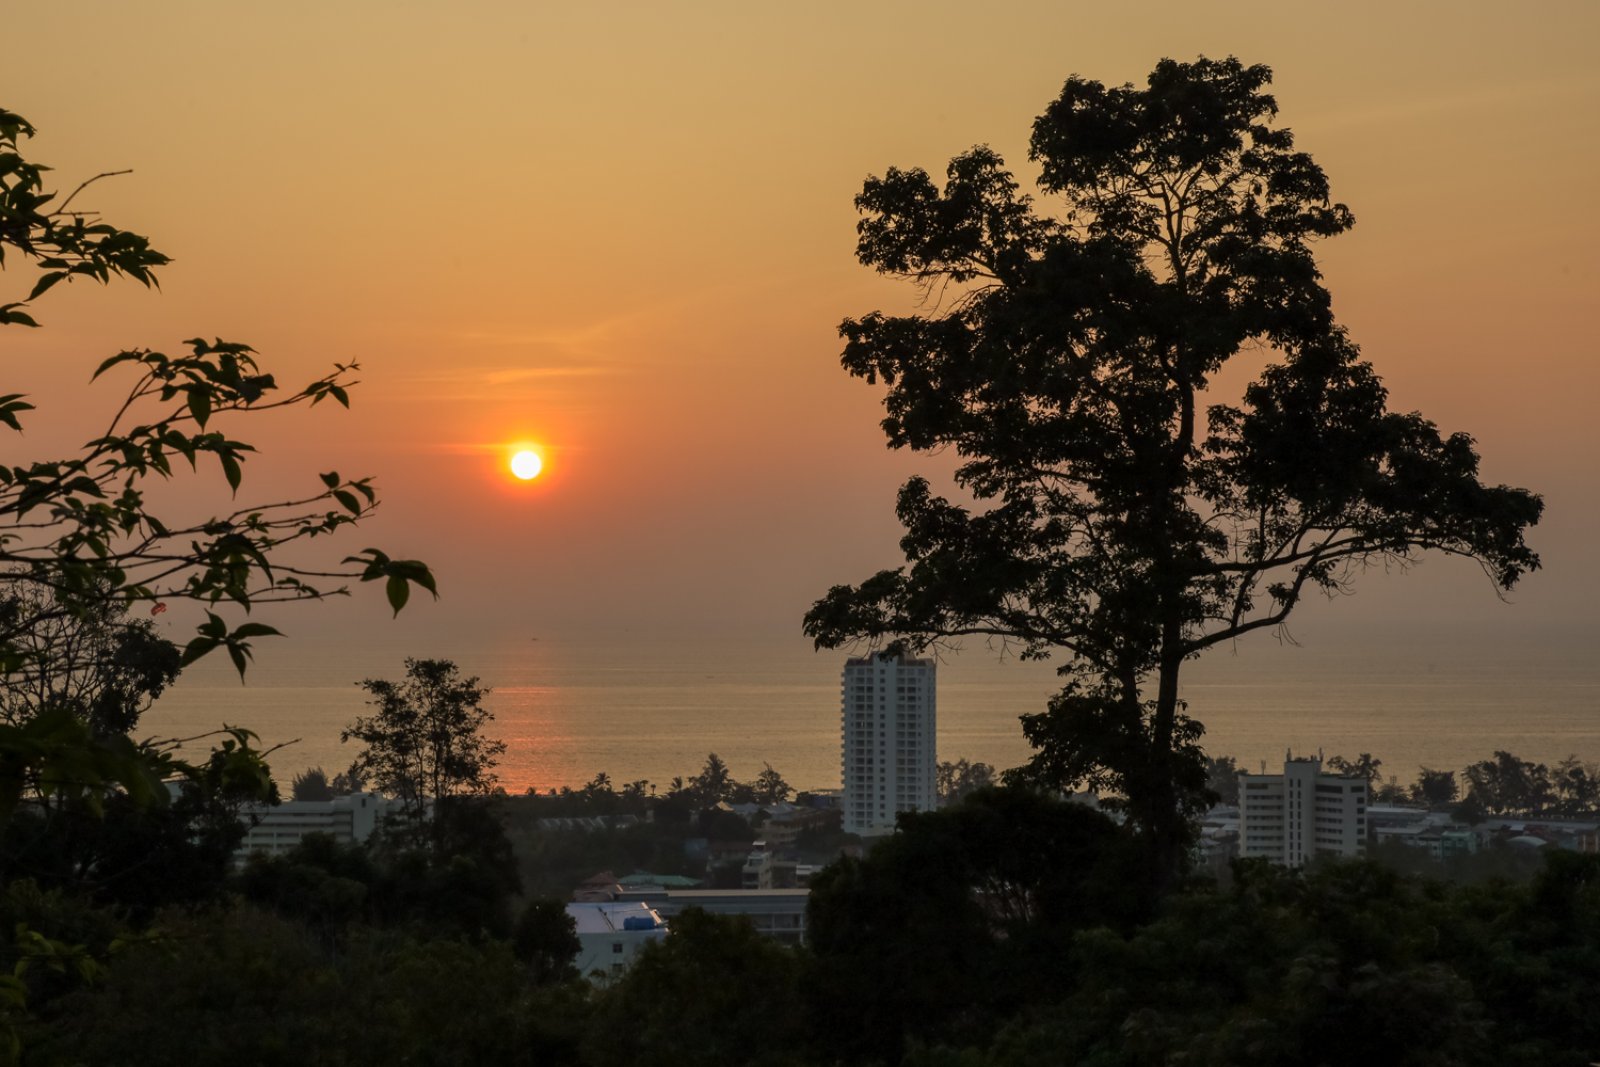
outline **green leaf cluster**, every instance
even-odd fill
[[[249,640],[278,632],[258,622],[229,628],[213,610],[224,601],[248,611],[260,603],[309,600],[346,592],[348,581],[384,579],[389,602],[398,612],[416,584],[437,596],[434,576],[420,560],[392,560],[376,548],[336,565],[310,563],[292,546],[354,526],[372,514],[379,501],[370,479],[323,474],[318,485],[291,499],[251,505],[237,502],[253,446],[229,432],[240,418],[331,399],[346,407],[359,365],[344,362],[298,390],[284,391],[247,344],[195,336],[177,356],[146,348],[127,349],[101,361],[91,379],[124,376],[127,386],[105,430],[71,458],[0,465],[0,583],[37,592],[29,600],[69,612],[90,610],[90,604],[199,602],[206,618],[184,650],[184,665],[209,652],[224,649],[242,675],[252,654]],[[20,308],[79,275],[103,282],[126,276],[150,286],[167,259],[146,240],[71,206],[95,177],[61,201],[45,187],[49,168],[24,160],[21,147],[34,128],[15,113],[0,110],[0,268],[27,263],[41,270],[26,300],[3,306],[9,321],[33,323]],[[228,509],[206,515],[159,513],[146,496],[146,482],[177,478],[181,464],[198,473],[203,457],[211,457],[235,501]],[[10,614],[0,626],[0,663],[16,663],[30,631],[50,621],[50,612]],[[0,424],[19,432],[34,404],[16,393],[0,396]]]
[[[0,269],[8,269],[7,252],[31,262],[39,272],[25,300],[0,304],[0,325],[39,326],[25,308],[61,282],[85,278],[105,284],[115,277],[129,277],[148,287],[156,285],[155,269],[170,262],[167,256],[152,248],[146,237],[104,223],[95,212],[72,208],[79,194],[97,181],[114,175],[108,172],[89,178],[63,199],[45,186],[49,167],[29,161],[22,155],[22,142],[35,135],[35,128],[18,114],[0,108]]]

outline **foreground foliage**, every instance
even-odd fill
[[[19,941],[5,964],[26,968],[34,1007],[22,1030],[29,1063],[169,1063],[177,1033],[186,1063],[471,1064],[833,1064],[1004,1067],[1049,1063],[1125,1067],[1388,1063],[1404,1065],[1588,1065],[1600,1039],[1600,856],[1553,852],[1531,883],[1448,886],[1363,863],[1332,863],[1300,874],[1257,864],[1238,865],[1228,889],[1199,881],[1157,899],[1140,891],[1137,840],[1094,812],[1025,792],[998,789],[913,820],[866,858],[833,866],[813,890],[810,945],[800,950],[764,940],[740,922],[689,911],[623,975],[591,984],[571,974],[572,930],[557,901],[530,902],[519,921],[497,929],[460,923],[452,888],[436,882],[428,901],[394,858],[312,840],[293,857],[254,863],[234,886],[238,896],[189,909],[167,908],[139,921],[75,895],[13,881],[0,896],[0,922],[22,924],[59,949],[40,953]]]
[[[304,602],[344,592],[351,581],[382,581],[394,611],[404,606],[414,585],[436,592],[430,568],[372,548],[334,560],[308,547],[371,516],[378,500],[370,480],[325,472],[288,500],[239,500],[252,445],[234,436],[242,419],[330,400],[348,407],[356,366],[343,363],[303,387],[283,390],[248,345],[196,337],[174,355],[139,346],[100,358],[90,379],[122,379],[94,436],[72,455],[0,462],[0,882],[66,894],[139,923],[161,907],[216,900],[240,835],[239,804],[271,800],[276,790],[252,732],[227,726],[205,737],[140,742],[131,735],[143,710],[189,663],[214,652],[224,652],[243,677],[258,639],[279,633],[263,622],[238,619],[263,603]],[[151,287],[168,259],[142,235],[119,229],[78,201],[103,173],[63,196],[48,186],[50,170],[23,154],[35,128],[19,115],[0,108],[0,269],[24,273],[25,296],[0,303],[0,327],[36,328],[35,305],[60,285],[128,278]],[[13,966],[0,977],[0,1057],[19,1053],[19,1028],[56,973],[93,977],[99,957],[23,922],[0,925]],[[0,394],[0,431],[20,435],[36,405],[21,393]],[[171,493],[165,484],[204,474],[219,472],[226,503],[205,492]],[[182,646],[154,620],[175,605],[196,627]],[[218,737],[207,757],[183,759],[180,750]]]

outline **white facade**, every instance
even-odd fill
[[[288,801],[272,806],[248,806],[240,810],[240,817],[249,828],[235,856],[241,861],[255,851],[277,856],[289,852],[309,833],[327,834],[343,844],[362,843],[368,839],[389,807],[387,800],[375,794],[355,793],[323,801]]]
[[[566,905],[566,912],[573,919],[580,945],[575,964],[580,974],[586,976],[597,973],[609,975],[624,971],[646,944],[667,936],[668,927],[658,912],[643,902],[575,902]]]
[[[928,659],[908,659],[874,655],[847,660],[843,673],[842,693],[843,829],[854,834],[880,834],[892,831],[898,811],[933,811],[936,805],[936,736],[935,663]]]
[[[1359,777],[1322,773],[1320,757],[1287,758],[1282,775],[1240,774],[1240,857],[1262,858],[1287,867],[1299,867],[1319,856],[1357,857],[1366,854],[1368,783]]]

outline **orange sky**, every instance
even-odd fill
[[[126,166],[137,173],[96,187],[91,203],[175,257],[158,295],[132,287],[58,289],[38,307],[42,331],[5,330],[6,390],[32,391],[41,408],[26,441],[39,457],[85,439],[114,398],[107,388],[86,408],[80,386],[94,362],[126,345],[171,346],[196,332],[252,343],[283,379],[311,378],[333,360],[359,359],[365,369],[352,412],[321,411],[240,432],[267,453],[246,476],[260,494],[326,469],[377,476],[385,511],[355,539],[432,562],[447,598],[398,624],[422,635],[431,627],[740,626],[796,633],[803,609],[828,586],[898,562],[892,493],[906,474],[941,462],[885,452],[877,427],[877,393],[838,369],[837,322],[873,308],[907,311],[915,294],[856,265],[851,200],[864,176],[892,164],[933,169],[977,141],[992,143],[1031,181],[1024,145],[1031,121],[1073,72],[1107,81],[1141,80],[1160,56],[1229,55],[1274,66],[1283,120],[1322,164],[1359,225],[1321,252],[1337,311],[1390,384],[1394,404],[1478,436],[1487,476],[1545,492],[1549,516],[1534,538],[1547,563],[1504,608],[1472,567],[1437,561],[1403,577],[1372,576],[1353,601],[1302,612],[1347,622],[1481,616],[1487,627],[1593,622],[1600,584],[1593,543],[1600,516],[1599,344],[1600,226],[1592,205],[1600,172],[1600,5],[1584,0],[1515,11],[1503,3],[1294,5],[1016,3],[984,21],[972,3],[762,5],[745,3],[549,5],[484,0],[245,4],[149,1],[122,5],[39,5],[10,15],[2,102],[41,128],[31,153],[71,179]],[[499,446],[518,439],[543,444],[549,471],[533,485],[512,484]],[[377,596],[297,626],[381,614]]]

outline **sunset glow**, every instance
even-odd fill
[[[981,142],[1001,154],[1022,190],[1042,197],[1027,143],[1033,121],[1070,75],[1140,85],[1160,57],[1230,56],[1271,65],[1283,118],[1359,222],[1317,253],[1336,315],[1382,375],[1393,406],[1476,437],[1486,480],[1534,488],[1548,499],[1537,546],[1545,562],[1504,611],[1466,561],[1437,559],[1303,618],[1295,638],[1315,642],[1321,628],[1421,622],[1426,612],[1495,626],[1592,621],[1600,580],[1591,541],[1600,510],[1600,438],[1589,408],[1600,379],[1589,322],[1600,273],[1596,219],[1571,207],[1600,164],[1600,75],[1587,52],[1600,29],[1600,5],[1555,0],[1538,18],[1482,0],[1452,5],[1449,18],[1401,5],[1332,20],[1265,4],[1204,11],[1168,0],[1140,12],[1033,2],[988,25],[960,4],[868,5],[815,12],[723,4],[552,7],[477,0],[462,4],[212,5],[94,5],[92,34],[76,5],[30,5],[18,17],[17,40],[72,40],[78,70],[117,69],[135,49],[141,75],[111,95],[93,78],[64,78],[49,48],[7,55],[8,103],[41,130],[32,147],[64,192],[100,171],[131,169],[80,198],[174,258],[155,289],[61,284],[40,307],[42,329],[10,331],[8,387],[44,410],[12,464],[75,446],[101,432],[119,382],[110,374],[84,392],[85,368],[129,346],[170,347],[200,331],[253,345],[283,384],[314,379],[335,359],[361,362],[354,403],[252,428],[246,488],[297,493],[304,470],[374,477],[384,502],[361,536],[433,565],[450,594],[427,606],[429,624],[501,630],[533,614],[542,632],[626,626],[798,635],[798,617],[830,585],[899,559],[895,490],[914,473],[943,484],[960,459],[885,448],[880,391],[840,371],[843,317],[913,312],[920,295],[856,261],[856,198],[867,175],[920,166],[942,181],[947,160]],[[415,161],[394,149],[421,130],[448,131],[436,194],[485,213],[483,224],[417,226]],[[930,90],[929,70],[984,70],[982,90]],[[1256,367],[1241,360],[1216,394],[1236,402]],[[32,277],[8,261],[4,302],[27,296]],[[537,478],[519,478],[508,465],[520,450],[540,456]],[[356,597],[314,616],[317,624],[364,610]]]

